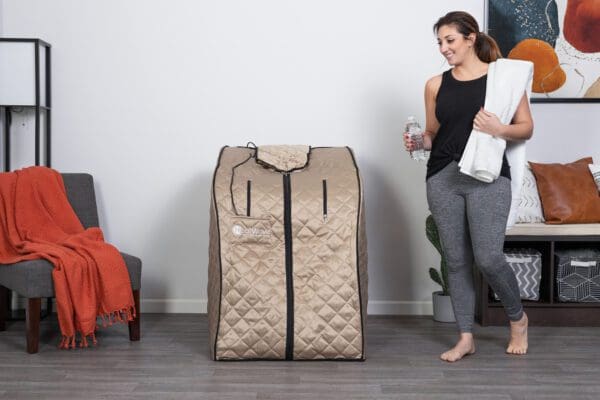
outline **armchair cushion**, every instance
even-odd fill
[[[55,296],[52,275],[53,266],[47,261],[42,259],[24,261],[12,264],[0,264],[0,285],[7,287],[16,292],[20,295],[29,298],[46,298]],[[125,253],[121,253],[127,268],[131,282],[132,290],[140,290],[141,281],[141,272],[142,264],[140,259],[134,256]]]
[[[41,259],[23,261],[12,264],[0,264],[0,285],[7,287],[16,292],[20,295],[29,298],[43,298],[54,297],[54,291],[52,277],[53,266],[48,261]]]

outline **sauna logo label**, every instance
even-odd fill
[[[250,236],[257,237],[270,236],[271,234],[270,230],[253,227],[249,228],[245,228],[239,224],[235,224],[232,228],[232,232],[234,236]]]

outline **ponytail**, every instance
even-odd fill
[[[503,58],[501,52],[495,40],[490,36],[482,32],[478,32],[476,36],[475,44],[474,46],[477,57],[483,62],[488,63],[495,61],[499,58]]]
[[[476,35],[474,46],[475,52],[478,58],[482,61],[488,63],[492,62],[503,56],[496,42],[491,36],[479,31],[479,27],[475,18],[468,13],[461,11],[454,11],[448,13],[439,19],[433,26],[435,34],[441,26],[452,25],[466,38],[473,33]]]

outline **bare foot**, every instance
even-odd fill
[[[527,334],[528,324],[528,319],[526,314],[524,313],[522,318],[518,321],[510,321],[511,336],[510,341],[506,350],[507,354],[523,355],[527,353],[528,347],[528,338]]]
[[[462,333],[460,338],[455,347],[441,354],[440,357],[443,360],[449,362],[455,362],[463,358],[464,356],[472,354],[475,352],[475,347],[472,333]]]

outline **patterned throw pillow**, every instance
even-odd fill
[[[516,223],[536,223],[545,222],[541,202],[535,178],[528,163],[527,164],[524,170],[523,181],[523,185],[521,191],[521,196],[518,210],[517,212]]]
[[[589,164],[588,166],[592,174],[596,185],[600,193],[600,165],[596,164]]]

